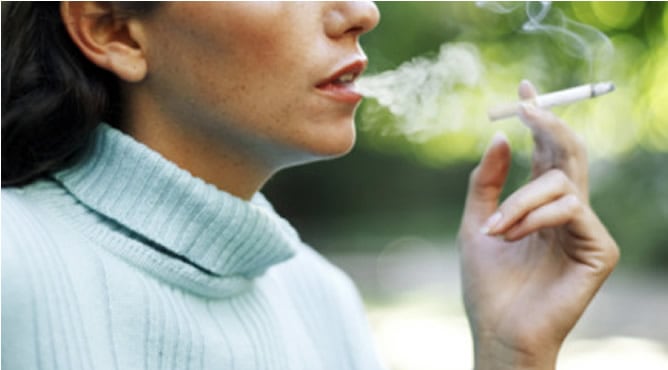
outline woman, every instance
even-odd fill
[[[360,35],[374,28],[380,17],[373,3],[127,3],[63,2],[59,5],[9,4],[3,10],[3,186],[3,190],[2,365],[7,368],[122,369],[380,369],[358,295],[348,279],[300,241],[293,229],[273,211],[258,190],[273,174],[285,167],[346,154],[354,143],[353,113],[361,97],[351,84],[367,63],[358,41]],[[527,105],[522,110],[523,121],[533,130],[536,144],[532,181],[498,204],[510,159],[509,145],[497,134],[472,176],[460,236],[465,303],[474,339],[476,369],[553,369],[560,345],[618,259],[618,248],[588,205],[585,149],[568,127],[551,114]],[[520,97],[529,99],[536,93],[526,81],[520,85]]]

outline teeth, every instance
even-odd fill
[[[354,80],[355,76],[355,74],[353,73],[348,73],[341,75],[338,79],[337,77],[337,82],[344,83],[352,82]]]

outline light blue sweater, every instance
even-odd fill
[[[74,370],[79,369],[305,369],[380,369],[359,296],[350,280],[303,243],[290,225],[276,214],[260,193],[248,203],[201,181],[119,131],[103,124],[96,132],[95,142],[83,163],[28,186],[2,190],[2,368],[7,370],[52,369]]]

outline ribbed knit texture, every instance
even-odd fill
[[[249,203],[219,190],[184,171],[141,144],[107,125],[100,125],[87,160],[44,181],[20,188],[2,190],[2,368],[7,369],[366,369],[380,369],[360,300],[350,280],[300,241],[292,227],[276,213],[259,193]]]

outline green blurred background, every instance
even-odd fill
[[[622,247],[622,266],[662,271],[668,267],[668,8],[664,2],[554,2],[544,24],[565,27],[568,20],[592,26],[605,33],[614,49],[614,54],[598,54],[572,47],[573,41],[557,32],[526,32],[522,27],[538,4],[502,3],[485,4],[449,2],[378,2],[382,20],[377,29],[363,37],[361,42],[370,60],[368,75],[394,69],[415,57],[434,58],[443,44],[469,43],[475,46],[485,74],[475,86],[456,86],[458,105],[464,114],[427,138],[404,136],[392,131],[393,119],[374,99],[366,99],[357,112],[358,140],[355,150],[345,157],[286,170],[271,180],[264,190],[277,209],[296,226],[305,241],[325,253],[337,252],[381,253],[392,241],[405,236],[416,236],[442,246],[452,246],[462,210],[469,174],[495,130],[506,131],[515,150],[508,191],[516,188],[527,180],[531,153],[529,133],[517,119],[488,123],[483,114],[491,103],[514,99],[518,83],[523,77],[532,80],[541,91],[549,91],[601,80],[613,80],[618,88],[613,94],[554,110],[585,138],[590,152],[592,205]]]
[[[617,85],[614,93],[554,110],[587,142],[590,158],[591,203],[622,248],[621,266],[611,275],[567,340],[560,354],[559,370],[642,368],[648,370],[668,369],[668,233],[668,8],[664,2],[456,3],[380,2],[381,21],[377,29],[361,38],[370,62],[366,78],[357,85],[410,70],[386,88],[392,102],[409,105],[410,118],[391,114],[382,97],[365,99],[357,112],[358,144],[346,157],[285,170],[272,179],[263,190],[280,213],[293,223],[303,238],[351,276],[362,293],[380,354],[392,370],[472,369],[472,345],[461,299],[455,240],[467,188],[468,176],[496,130],[506,132],[513,148],[513,164],[505,195],[525,183],[529,176],[532,140],[528,131],[517,118],[489,123],[485,110],[496,103],[515,100],[517,85],[524,78],[530,79],[542,91],[552,91],[591,82],[611,80]]]

